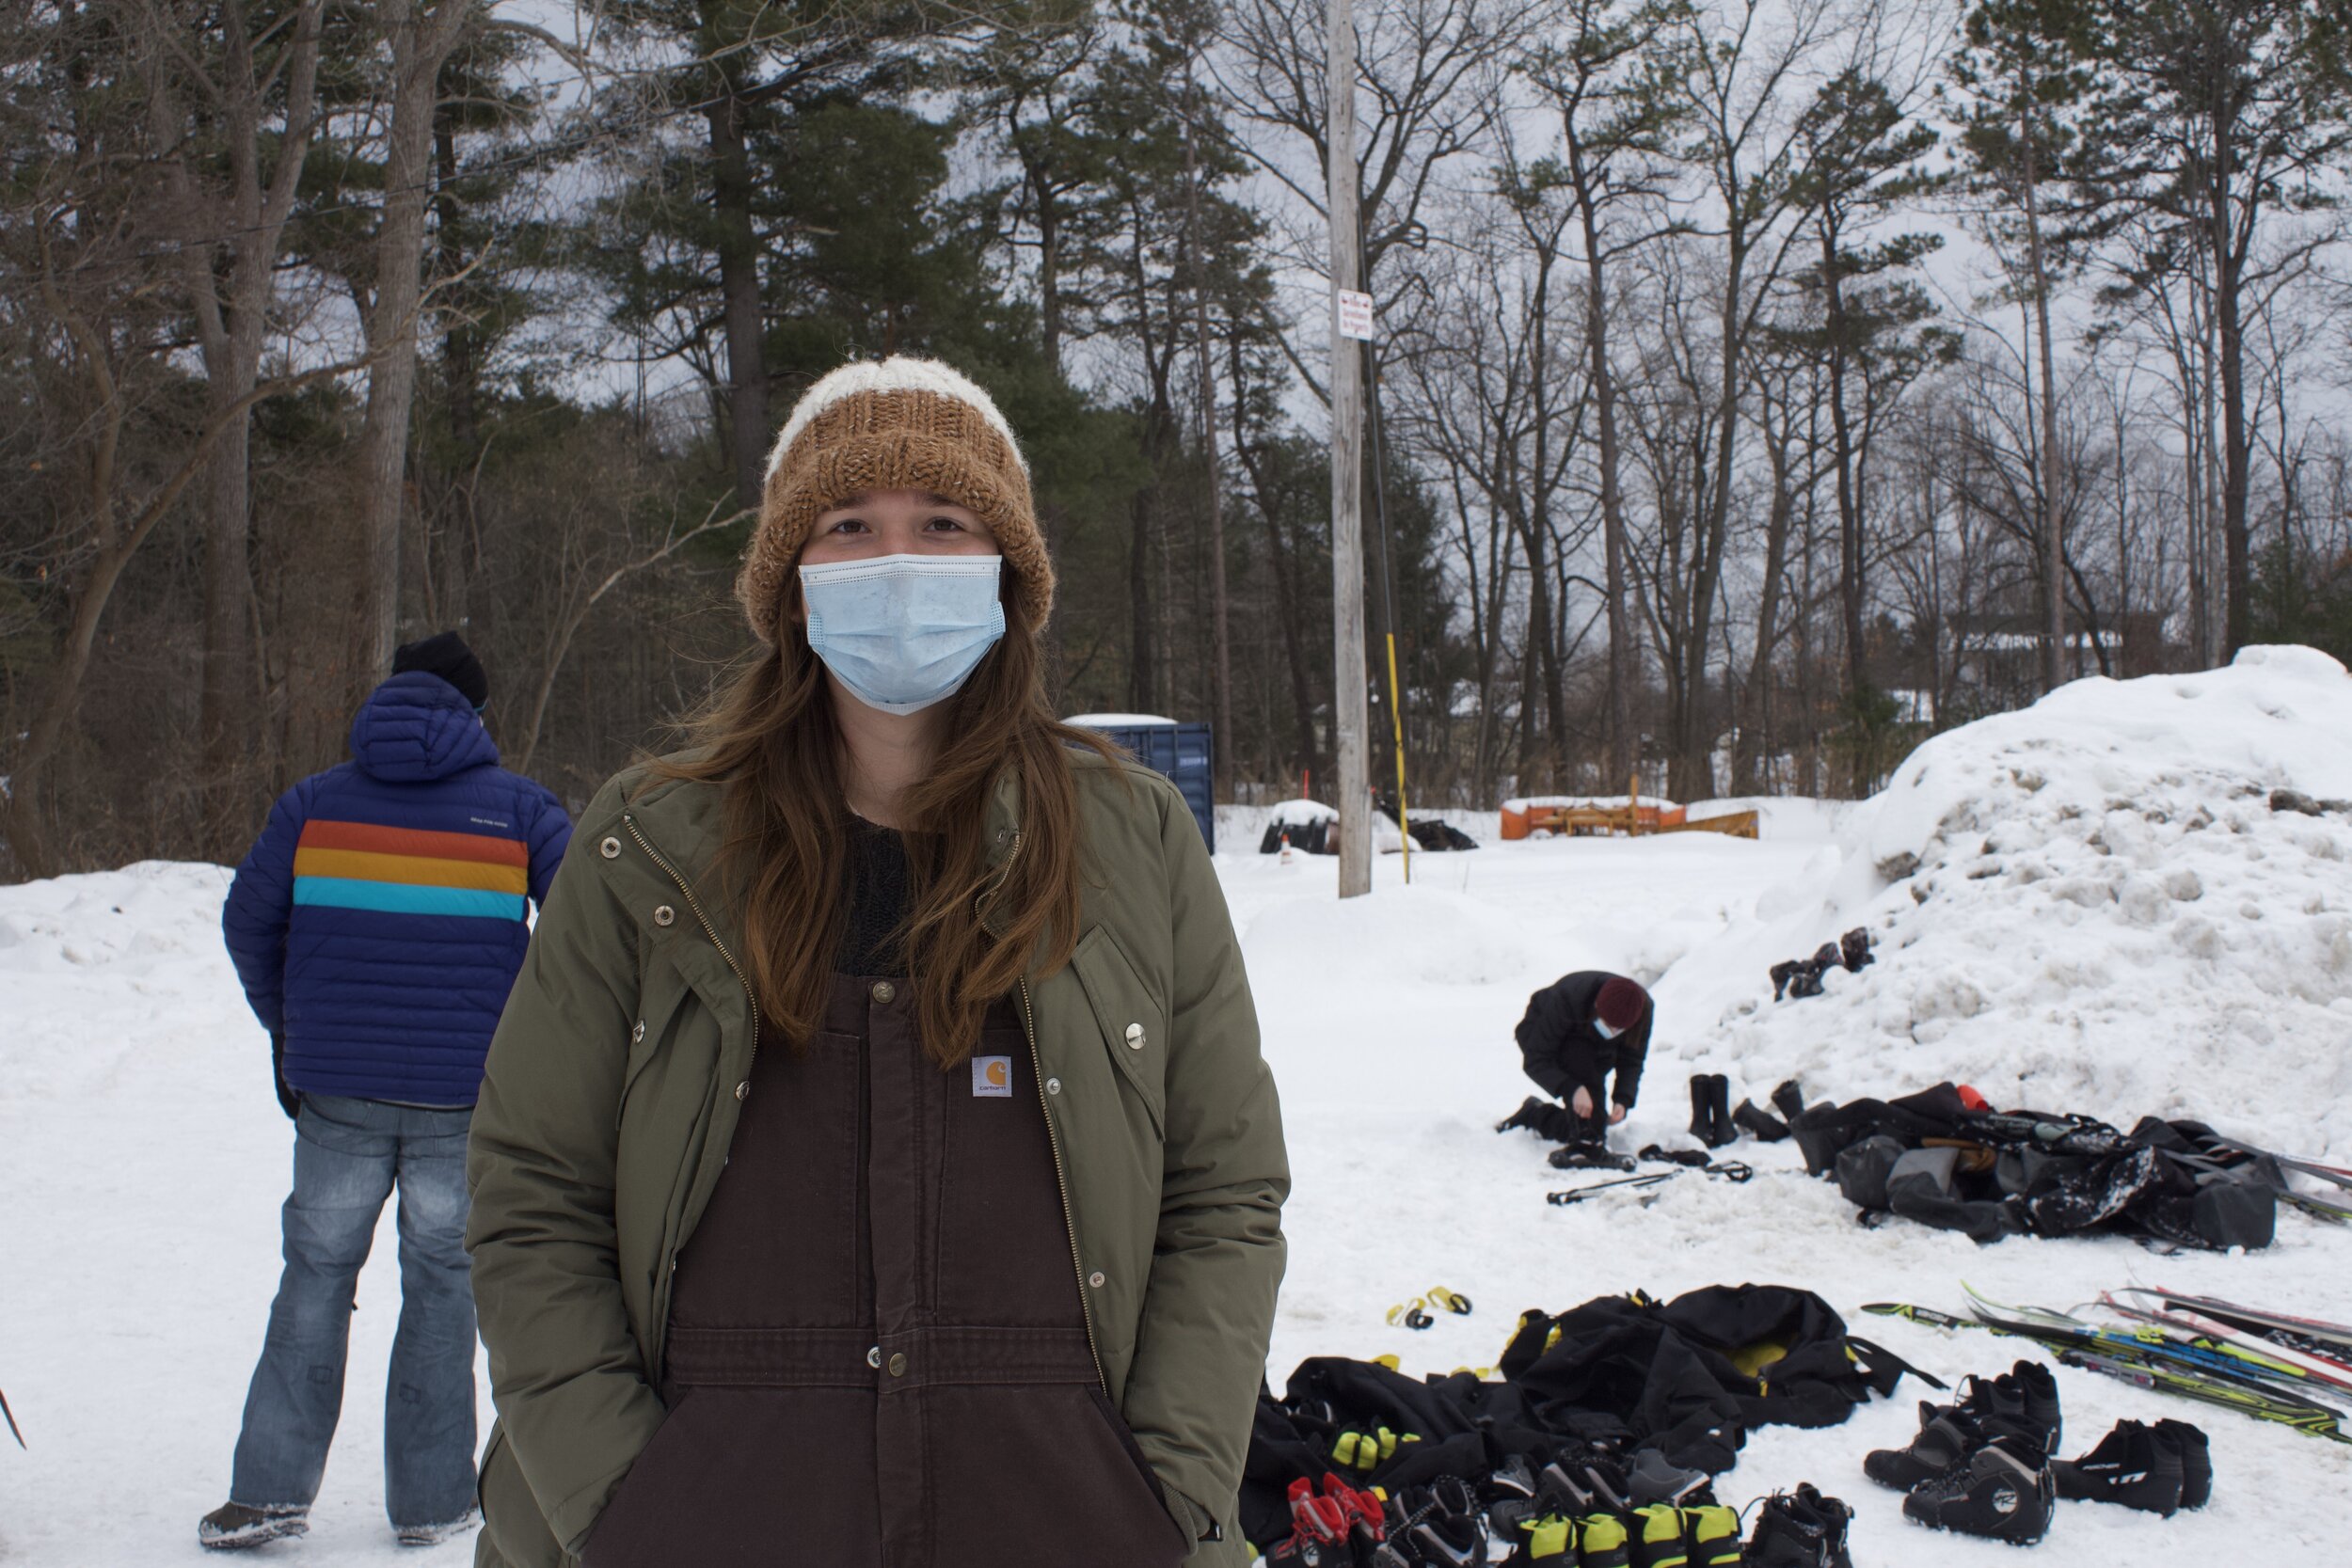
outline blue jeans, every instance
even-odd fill
[[[293,1192],[283,1207],[284,1271],[270,1314],[264,1347],[251,1383],[233,1464],[230,1500],[248,1506],[309,1506],[316,1496],[341,1408],[355,1291],[383,1205],[397,1184],[403,1303],[390,1358],[385,1410],[386,1503],[394,1528],[454,1523],[474,1505],[476,1319],[463,1234],[469,1206],[463,1168],[471,1110],[432,1110],[306,1093],[297,1117]]]

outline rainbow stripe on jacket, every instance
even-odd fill
[[[294,859],[294,903],[297,906],[328,907],[402,913],[524,920],[530,881],[527,846],[509,836],[403,829],[358,822],[314,819],[304,824]]]

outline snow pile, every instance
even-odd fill
[[[0,988],[9,995],[13,1021],[7,1055],[7,1089],[9,1099],[65,1099],[103,1090],[127,1060],[191,1023],[190,1000],[203,998],[206,1023],[246,1011],[222,949],[218,912],[231,874],[220,866],[150,861],[116,871],[0,888]]]
[[[1921,747],[1794,882],[1763,893],[1749,918],[1692,952],[1665,976],[1659,993],[1670,1016],[1722,1022],[1699,1053],[1756,1097],[1791,1075],[1814,1097],[1899,1093],[1947,1078],[1973,1084],[1996,1103],[2090,1112],[2125,1125],[2141,1115],[2196,1116],[2280,1148],[2352,1149],[2352,810],[2273,808],[2274,790],[2332,801],[2352,796],[2352,678],[2337,661],[2307,648],[2246,649],[2231,668],[2195,675],[2074,682],[2032,707],[1953,730]],[[1859,925],[1871,930],[1879,961],[1857,975],[1833,971],[1821,998],[1773,1005],[1766,969]]]
[[[1687,809],[1687,819],[1693,822],[1752,810],[1759,816],[1761,836],[1775,840],[1836,840],[1859,806],[1858,802],[1801,797],[1756,796],[1725,798],[1692,803]]]

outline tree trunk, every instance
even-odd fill
[[[1306,609],[1296,562],[1257,459],[1253,458],[1246,438],[1242,349],[1238,333],[1229,341],[1229,356],[1235,392],[1233,411],[1235,451],[1248,474],[1264,521],[1294,708],[1298,765],[1311,774],[1323,770],[1314,721],[1316,706],[1315,685],[1303,635]]]
[[[2024,198],[2026,220],[2031,293],[2042,385],[2041,455],[2037,476],[2040,506],[2042,570],[2040,588],[2044,614],[2042,682],[2046,692],[2063,683],[2062,656],[2064,641],[2063,561],[2060,515],[2057,500],[2058,462],[2054,362],[2048,299],[2049,284],[2040,220],[2037,163],[2031,124],[2027,124],[2020,140],[2024,155]]]
[[[1780,441],[1767,441],[1772,482],[1762,581],[1750,672],[1741,699],[1742,716],[1739,742],[1734,750],[1733,793],[1742,795],[1763,793],[1757,749],[1769,737],[1772,657],[1777,640],[1776,624],[1784,585],[1788,542],[1794,511],[1788,451]]]
[[[406,462],[416,380],[426,209],[431,188],[428,173],[441,67],[458,39],[473,0],[442,0],[424,10],[409,0],[380,0],[374,13],[389,42],[391,77],[386,141],[385,195],[375,245],[375,294],[365,323],[370,359],[366,410],[357,453],[358,491],[354,510],[358,534],[359,615],[350,666],[355,685],[345,694],[353,703],[388,672],[399,634],[401,574],[400,543],[407,495]]]
[[[1061,370],[1061,341],[1063,334],[1063,305],[1060,282],[1061,218],[1050,170],[1041,165],[1030,165],[1025,173],[1036,199],[1039,238],[1039,279],[1041,327],[1046,363],[1057,372]]]
[[[1585,334],[1597,419],[1598,476],[1604,535],[1604,589],[1608,631],[1606,709],[1608,774],[1612,778],[1629,775],[1636,760],[1631,689],[1637,671],[1626,591],[1626,522],[1620,478],[1620,441],[1616,417],[1616,391],[1608,346],[1606,277],[1593,202],[1579,184],[1579,198],[1587,269]]]
[[[2215,300],[2222,390],[2222,508],[2225,608],[2225,658],[2233,658],[2250,638],[2249,436],[2247,419],[2241,305],[2242,261],[2230,231],[2228,189],[2230,144],[2226,137],[2219,144],[2214,198]]]
[[[1151,568],[1152,537],[1158,526],[1153,486],[1148,485],[1136,491],[1132,499],[1129,559],[1130,652],[1128,701],[1133,711],[1148,714],[1157,708],[1159,685]],[[1151,460],[1156,471],[1156,459]]]
[[[713,196],[727,361],[729,426],[738,509],[755,509],[760,505],[764,488],[766,450],[769,439],[768,382],[764,359],[764,320],[757,242],[752,214],[753,189],[743,120],[744,107],[731,73],[714,71],[713,99],[706,110],[713,165]]]
[[[1854,482],[1852,432],[1845,398],[1846,343],[1847,325],[1835,223],[1825,218],[1821,225],[1827,356],[1836,500],[1840,533],[1840,594],[1849,690],[1858,692],[1870,685],[1865,621],[1865,572],[1863,527]]]
[[[461,460],[470,460],[480,442],[479,404],[480,345],[475,324],[467,318],[463,306],[454,302],[443,311],[442,370],[453,445]],[[445,277],[454,277],[467,264],[458,232],[462,214],[456,189],[455,118],[451,105],[437,102],[435,121],[436,215],[440,269]]]
[[[213,445],[207,496],[199,719],[207,847],[222,850],[246,834],[252,816],[244,784],[254,762],[252,586],[250,572],[249,396],[257,383],[278,261],[314,122],[322,0],[303,0],[294,18],[293,37],[277,72],[283,86],[283,128],[272,139],[263,129],[269,73],[257,64],[250,23],[242,0],[228,0],[218,15],[223,45],[220,75],[204,92],[220,136],[226,176],[216,185],[183,153],[165,170],[201,359],[208,412],[215,418],[238,408]],[[190,129],[172,91],[159,82],[150,105],[160,146],[183,148]],[[160,11],[151,20],[160,28],[185,24]],[[264,147],[276,159],[264,180]]]

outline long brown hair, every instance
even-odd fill
[[[1116,758],[1102,737],[1057,721],[1046,701],[1042,638],[1007,572],[1006,633],[952,699],[940,755],[901,804],[913,886],[908,918],[900,932],[925,1050],[944,1067],[966,1060],[977,1044],[987,1006],[1014,989],[1042,940],[1044,971],[1066,964],[1075,944],[1082,890],[1076,790],[1068,747],[1081,744]],[[690,726],[688,751],[659,765],[659,775],[713,783],[723,787],[725,832],[718,862],[721,886],[739,915],[748,974],[762,1011],[798,1050],[819,1024],[850,910],[850,816],[840,771],[842,741],[823,665],[808,646],[799,612],[798,572],[787,574],[776,645],[740,671]],[[1023,806],[1020,842],[999,874],[992,871],[989,815],[995,785],[1009,767],[1018,774]]]

